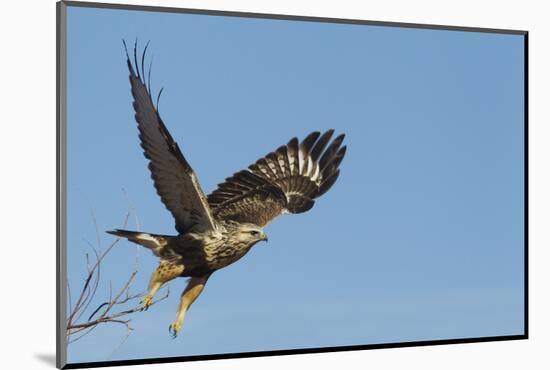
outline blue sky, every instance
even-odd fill
[[[519,334],[523,333],[523,36],[270,20],[68,7],[68,271],[72,290],[82,283],[85,272],[84,255],[97,240],[90,209],[96,214],[103,249],[114,239],[101,231],[119,227],[132,204],[143,231],[174,234],[173,220],[156,195],[138,142],[121,39],[151,41],[149,48],[153,56],[152,89],[165,88],[160,103],[160,113],[208,193],[219,182],[295,136],[302,138],[311,131],[332,128],[347,134],[348,150],[338,182],[308,213],[279,218],[266,228],[270,243],[257,246],[239,262],[213,275],[205,290],[188,313],[182,334],[173,341],[168,332],[185,279],[172,281],[170,298],[132,317],[133,334],[112,354],[125,335],[124,327],[104,325],[68,348],[69,362],[78,362],[158,357]],[[143,291],[157,262],[149,252],[126,242],[118,244],[103,267],[99,296],[107,297],[110,282],[119,287],[134,268],[137,252],[140,268],[133,292]],[[137,228],[132,214],[128,228]]]

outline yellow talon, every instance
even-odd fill
[[[152,303],[153,299],[153,296],[148,294],[144,296],[141,302],[142,305],[144,310],[147,310]]]
[[[183,321],[179,320],[175,320],[170,324],[169,328],[169,332],[172,334],[172,338],[176,338],[182,327],[183,323]]]

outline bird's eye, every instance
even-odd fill
[[[254,230],[250,231],[251,235],[255,235],[254,236],[259,235],[259,233],[260,232]]]

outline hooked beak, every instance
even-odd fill
[[[263,236],[261,240],[266,241],[264,242],[268,242],[268,236],[265,234],[263,234]]]

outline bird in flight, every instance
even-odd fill
[[[191,277],[182,293],[175,320],[171,323],[169,330],[174,339],[181,330],[186,312],[203,290],[211,274],[239,260],[258,242],[269,240],[262,228],[279,215],[286,213],[302,213],[312,208],[316,199],[330,189],[337,179],[340,171],[339,166],[346,152],[346,146],[342,146],[344,133],[331,140],[335,130],[312,132],[301,141],[294,138],[249,166],[227,178],[209,195],[205,196],[195,173],[169,132],[158,112],[158,101],[162,88],[154,105],[150,87],[150,67],[146,80],[144,64],[148,43],[141,54],[141,71],[138,63],[137,42],[134,46],[132,64],[124,42],[136,120],[141,144],[155,188],[163,203],[175,219],[175,228],[179,234],[173,236],[116,229],[108,232],[148,248],[161,262],[151,275],[147,293],[141,302],[145,310],[150,306],[156,293],[162,285],[177,277]]]

